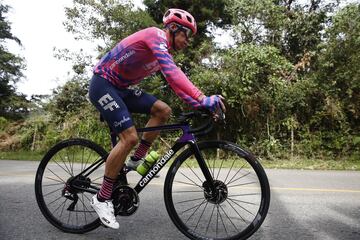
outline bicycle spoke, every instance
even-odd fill
[[[232,199],[228,199],[238,206],[253,216],[255,216],[255,215],[246,209],[236,202],[231,200]]]
[[[218,235],[218,227],[219,213],[219,209],[217,208],[219,208],[217,204],[216,206],[217,210],[217,214],[216,227],[216,238]]]
[[[257,204],[249,202],[236,199],[228,197],[228,199],[231,199],[233,201],[241,202],[246,204],[255,205]]]
[[[89,155],[87,159],[83,169],[80,171],[82,171],[87,168],[87,165],[89,161],[90,157],[91,157],[93,152],[89,152]]]
[[[194,206],[179,213],[179,215],[185,214],[184,213],[189,211],[193,209],[198,207],[199,206],[203,204],[203,202],[199,204]]]
[[[248,193],[246,194],[240,194],[232,195],[228,195],[228,199],[229,197],[244,196],[249,196],[256,195],[260,195],[260,193]]]
[[[196,230],[201,219],[203,215],[208,204],[208,202],[206,202],[205,206],[202,212],[196,225],[194,231]]]
[[[185,162],[185,163],[188,167],[194,174],[199,180],[201,183],[202,181],[199,176],[195,173],[191,167]]]
[[[233,162],[226,177],[224,181],[225,184],[226,182],[226,181],[235,163],[235,160],[233,160]]]
[[[231,203],[227,200],[226,201],[231,207],[238,215],[246,224],[246,221],[238,212],[232,205],[233,204],[229,204]]]
[[[67,149],[66,153],[69,165],[70,165],[70,170],[71,168],[72,177],[74,175],[73,166],[72,167],[69,155],[69,150]]]
[[[251,174],[249,171],[248,173],[232,181],[226,184],[229,185],[230,185],[230,184],[235,182],[249,175],[250,174]]]
[[[183,184],[187,185],[196,186],[202,189],[203,189],[203,187],[196,184],[187,183],[187,182],[178,181],[174,181],[174,182]]]
[[[200,198],[194,199],[182,201],[180,202],[176,202],[176,204],[190,202],[204,199],[204,197]]]
[[[196,209],[193,213],[193,215],[192,213],[188,219],[187,219],[185,223],[187,223],[190,219],[197,211],[201,206],[202,205],[207,201],[205,199]]]
[[[203,189],[202,186],[199,185],[188,177],[186,175],[181,172],[180,172],[183,176],[193,183],[197,186],[201,188],[202,189]]]
[[[209,228],[212,218],[215,208],[216,205],[214,203],[213,208],[209,221],[206,229],[206,233],[204,234],[207,234]]]
[[[71,212],[72,211],[68,211],[68,219],[67,223],[69,224]]]
[[[58,188],[50,192],[45,194],[46,195],[42,195],[45,197],[60,190],[61,189],[63,189],[63,187],[59,188]]]
[[[59,179],[62,180],[60,181],[65,183],[67,181],[64,180],[56,174],[49,168],[48,170],[55,176]]]
[[[69,169],[67,165],[62,157],[60,152],[58,152],[58,154],[61,160],[64,164],[66,168],[67,169],[70,176],[73,176],[70,169]]]
[[[92,180],[92,181],[93,184],[97,184],[102,185],[98,183],[93,183],[96,181],[103,178],[105,176],[100,176]]]
[[[84,194],[82,194],[82,203],[84,211],[84,216],[85,224],[87,224],[86,214],[85,210],[87,210],[86,206],[85,205],[84,198]]]
[[[220,205],[218,203],[218,210],[220,217],[222,223],[224,228],[227,235],[228,237],[229,235],[229,234],[223,220],[221,214],[219,210]]]
[[[53,203],[62,198],[64,197],[61,196],[57,198],[48,204],[49,207],[52,203]]]
[[[65,203],[66,203],[67,199],[65,199],[62,204],[59,205],[58,208],[57,207],[54,211],[55,214],[56,212],[60,207],[64,207]],[[60,216],[61,216],[61,215],[60,214]]]
[[[237,174],[242,170],[245,165],[245,162],[244,164],[233,176],[229,181],[230,182],[224,183],[227,185],[231,183],[232,183],[232,181]]]
[[[195,191],[175,191],[172,193],[184,193],[195,192],[199,192],[203,193],[205,191],[199,191],[193,190]]]
[[[213,165],[213,178],[215,175],[215,164],[216,158],[214,156]]]
[[[82,193],[89,202],[91,202],[91,199],[84,193]]]
[[[78,206],[76,203],[75,207],[76,221],[76,225],[80,225],[78,223],[78,209],[77,211]]]
[[[59,182],[59,180],[48,177],[43,177],[46,179],[48,179],[59,183],[60,184],[66,184],[64,180],[61,179]]]
[[[68,199],[65,199],[64,203],[63,204],[62,210],[60,216],[61,217],[63,213],[65,206],[66,203]]]
[[[225,215],[234,227],[236,230],[237,231],[239,231],[231,219],[222,207],[223,206],[219,205],[221,209],[224,213]]]
[[[224,158],[221,162],[221,164],[219,168],[219,169],[216,179],[217,180],[219,176],[221,170],[224,160]]]
[[[257,183],[255,182],[246,182],[248,183],[244,183],[235,185],[228,186],[226,187],[231,188],[241,186],[253,184]]]
[[[63,168],[55,159],[53,161],[62,169],[71,176],[71,174],[68,170],[68,169]],[[66,165],[65,164],[65,166],[66,166]]]
[[[64,185],[64,184],[62,181],[61,183],[47,184],[41,186],[43,187],[47,187],[60,185]]]

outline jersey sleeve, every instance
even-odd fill
[[[194,107],[198,107],[199,103],[197,100],[203,93],[190,81],[180,68],[176,66],[171,55],[169,54],[165,34],[161,29],[155,29],[152,37],[147,38],[147,44],[150,49],[159,63],[160,69],[170,86],[179,97],[185,102],[193,106]]]

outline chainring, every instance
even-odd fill
[[[139,198],[137,192],[132,188],[128,186],[121,185],[116,187],[113,191],[112,196],[115,213],[115,215],[125,216],[129,216],[135,213],[139,206]]]

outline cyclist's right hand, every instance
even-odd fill
[[[209,110],[213,113],[215,113],[216,112],[218,108],[220,108],[225,112],[226,110],[224,105],[222,101],[224,98],[220,95],[211,95],[213,96],[205,97],[201,100],[200,105],[204,108]]]

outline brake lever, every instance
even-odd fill
[[[225,124],[226,124],[226,117],[225,113],[222,108],[221,105],[218,109],[216,114],[219,116],[218,118],[220,121],[221,122]]]

